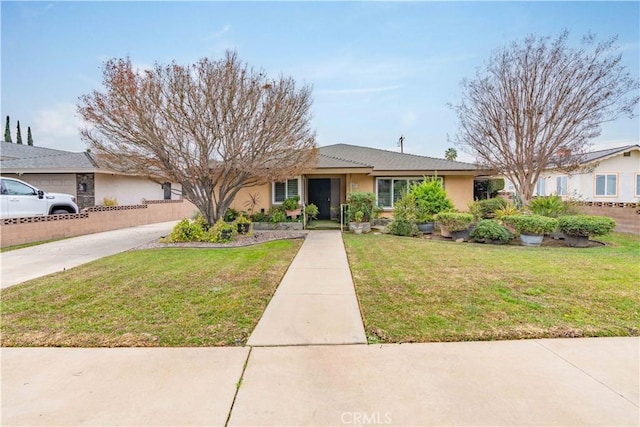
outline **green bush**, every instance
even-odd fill
[[[279,206],[275,206],[269,209],[268,215],[269,221],[273,223],[286,222],[287,220],[287,216],[285,211],[283,207]]]
[[[414,194],[412,193],[405,192],[400,199],[397,200],[394,204],[394,219],[404,220],[412,222],[416,222],[417,218],[417,200]]]
[[[283,209],[291,211],[296,210],[300,208],[299,201],[300,200],[299,196],[295,196],[286,199],[283,201],[282,206]]]
[[[250,219],[254,222],[267,222],[268,220],[268,215],[263,212],[257,212],[251,215],[250,214]]]
[[[379,214],[380,208],[375,205],[376,197],[374,193],[366,192],[353,192],[348,195],[346,202],[348,205],[348,220],[353,222],[353,215],[360,210],[363,214],[363,222],[369,222]]]
[[[225,222],[233,222],[238,217],[239,213],[238,211],[232,208],[228,208],[225,213],[223,217]]]
[[[214,243],[223,243],[232,240],[237,231],[237,227],[230,223],[225,222],[224,219],[220,219],[212,226],[211,226],[206,236],[208,241]]]
[[[541,235],[553,232],[556,228],[558,224],[557,219],[534,214],[532,215],[512,215],[503,217],[503,222],[511,226],[521,233],[532,235]]]
[[[473,215],[468,213],[448,212],[441,212],[435,216],[436,221],[442,226],[446,227],[451,232],[466,230],[470,225],[473,221],[474,217]]]
[[[205,237],[205,232],[197,222],[193,221],[185,218],[176,224],[172,230],[169,236],[169,242],[193,242],[202,241]]]
[[[434,216],[440,212],[453,211],[454,207],[452,201],[448,198],[441,179],[437,177],[424,177],[423,181],[417,184],[414,184],[409,187],[409,193],[415,197],[417,205],[417,223],[424,223],[434,221]]]
[[[532,213],[548,217],[556,218],[566,213],[567,208],[561,197],[557,196],[547,196],[543,197],[539,197],[533,198],[530,202],[529,207]]]
[[[304,210],[306,215],[309,220],[313,219],[317,219],[318,213],[319,215],[319,210],[317,206],[314,204],[310,204],[306,206],[305,206]]]
[[[479,242],[484,242],[488,240],[506,243],[511,239],[511,235],[507,229],[496,221],[494,220],[486,219],[480,221],[475,228],[470,232],[470,237]]]
[[[493,198],[481,200],[478,201],[478,208],[480,215],[483,219],[491,219],[495,217],[495,212],[500,209],[503,209],[507,207],[507,202],[504,198],[496,197],[498,198]]]
[[[387,226],[387,232],[394,235],[401,236],[417,236],[422,234],[415,223],[411,221],[405,219],[399,218],[394,218],[392,222]]]
[[[573,215],[569,216],[563,216],[558,219],[558,226],[561,231],[568,235],[577,236],[598,236],[610,233],[615,227],[616,223],[612,218],[600,216],[578,215]]]

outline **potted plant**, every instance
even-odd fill
[[[450,199],[448,198],[443,186],[441,179],[437,177],[424,177],[423,181],[410,187],[409,192],[416,198],[417,219],[418,227],[426,234],[432,233],[434,225],[434,216],[441,212],[454,210],[454,206]]]
[[[354,219],[356,223],[354,230],[353,230],[355,234],[362,234],[363,230],[362,223],[362,221],[364,217],[364,213],[361,211],[356,211],[353,216]]]
[[[472,214],[455,212],[441,212],[435,216],[436,221],[440,224],[441,230],[444,226],[450,233],[451,237],[455,240],[462,238],[466,240],[469,236],[469,227],[473,221],[474,218]]]
[[[570,215],[568,216],[563,216],[558,219],[558,227],[565,235],[565,245],[572,247],[588,247],[589,243],[589,237],[603,235],[610,233],[615,227],[615,222],[612,218],[599,216],[579,215]]]
[[[542,215],[548,217],[557,218],[563,215],[567,214],[567,206],[560,196],[554,195],[552,196],[540,196],[532,199],[529,204],[529,208],[533,214]],[[565,238],[565,235],[558,229],[557,229],[550,233],[550,237],[551,237],[557,240]]]
[[[286,212],[286,216],[294,218],[294,217],[298,217],[301,213],[301,208],[299,202],[299,196],[295,196],[286,199],[283,201],[282,206]]]
[[[495,220],[486,219],[480,221],[470,233],[470,237],[476,241],[482,243],[501,244],[505,244],[511,239],[511,235],[507,229]]]
[[[307,205],[304,207],[304,211],[307,218],[309,222],[316,219],[319,213],[319,209],[314,203]]]
[[[521,243],[525,246],[540,246],[544,237],[544,233],[550,233],[556,229],[558,223],[556,219],[533,214],[531,215],[513,215],[503,217],[503,222],[510,225],[520,233],[520,237]]]
[[[362,220],[360,222],[364,233],[369,232],[371,228],[370,220],[379,213],[379,209],[375,204],[376,197],[374,193],[366,192],[353,192],[348,195],[346,203],[348,204],[348,211],[349,229],[353,232],[357,224],[354,217],[357,212],[362,212],[363,216]]]
[[[236,218],[235,222],[237,230],[238,234],[247,234],[249,231],[251,223],[250,219],[246,217],[242,213]]]

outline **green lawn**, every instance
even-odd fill
[[[156,249],[126,252],[75,268],[3,290],[0,308],[2,319],[0,345],[6,346],[211,346],[244,344],[257,323],[291,261],[302,243],[301,239],[270,242],[250,247],[217,249]]]
[[[640,237],[620,234],[598,239],[609,244],[603,247],[583,249],[556,247],[529,248],[518,246],[499,246],[450,242],[380,235],[360,235],[345,234],[344,238],[368,337],[370,342],[414,342],[513,339],[543,337],[608,336],[638,336],[640,332]]]

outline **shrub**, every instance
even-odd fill
[[[238,211],[232,208],[228,208],[225,213],[223,217],[225,222],[233,222],[238,217],[239,213]]]
[[[568,235],[575,236],[598,236],[610,233],[615,227],[615,222],[612,218],[599,216],[579,215],[573,215],[569,216],[563,216],[558,219],[558,226],[561,231]]]
[[[407,221],[414,222],[417,220],[417,201],[415,195],[412,193],[405,192],[400,199],[397,200],[394,204],[394,218]]]
[[[493,198],[481,200],[478,201],[478,209],[480,212],[480,216],[484,219],[491,219],[495,217],[495,212],[500,209],[504,209],[507,205],[507,203],[505,199],[499,197]]]
[[[471,231],[470,237],[477,241],[483,242],[488,240],[492,241],[496,241],[504,243],[508,242],[511,238],[511,235],[507,229],[496,221],[494,220],[486,219],[481,221],[477,224],[476,228]]]
[[[496,219],[501,220],[505,217],[519,214],[519,210],[518,209],[515,205],[511,203],[507,203],[505,207],[503,208],[498,209],[494,212],[495,216]]]
[[[466,230],[470,225],[473,221],[474,218],[472,214],[467,213],[449,212],[441,212],[435,216],[436,221],[440,222],[440,225],[445,227],[451,232]]]
[[[251,215],[250,214],[250,219],[254,222],[264,222],[268,221],[268,215],[263,212],[257,212]]]
[[[227,242],[233,239],[233,237],[238,229],[231,224],[226,222],[221,218],[212,226],[210,228],[207,234],[207,241],[214,243],[220,243]]]
[[[205,237],[205,233],[203,229],[194,221],[185,218],[176,224],[172,230],[169,236],[169,242],[189,242],[202,241]]]
[[[566,213],[567,209],[566,205],[560,196],[547,196],[545,197],[539,197],[533,198],[530,202],[529,207],[532,213],[548,217],[556,218]]]
[[[417,222],[420,223],[432,222],[436,214],[447,211],[454,211],[454,206],[452,201],[448,198],[441,179],[437,177],[424,177],[423,181],[417,184],[414,184],[409,187],[409,193],[415,197],[417,210]]]
[[[357,222],[359,223],[363,221],[364,215],[365,214],[361,211],[356,211],[353,215],[353,219]]]
[[[285,211],[284,208],[280,207],[275,207],[275,206],[271,208],[270,209],[268,213],[269,221],[273,223],[286,222],[287,220],[287,216]]]
[[[411,221],[405,219],[399,218],[394,218],[392,222],[387,226],[387,231],[391,234],[399,236],[417,236],[422,234],[415,223]]]
[[[291,211],[296,210],[300,208],[299,201],[300,200],[299,196],[295,196],[286,199],[283,201],[282,206],[283,209]]]
[[[513,227],[521,233],[532,235],[540,235],[553,232],[556,228],[558,224],[556,219],[534,214],[535,215],[513,215],[504,217],[503,221],[507,224]]]
[[[318,213],[319,215],[319,210],[317,206],[314,204],[310,204],[306,206],[305,205],[304,211],[308,219],[317,219]]]
[[[366,192],[353,192],[348,195],[346,203],[349,205],[348,210],[348,220],[353,222],[353,215],[360,210],[363,214],[363,221],[368,222],[379,214],[380,208],[375,205],[376,197],[374,193]]]
[[[117,198],[113,198],[105,197],[103,199],[103,206],[108,207],[113,207],[118,205],[118,203]]]

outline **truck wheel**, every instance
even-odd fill
[[[63,209],[55,209],[52,213],[52,215],[68,214],[69,212],[67,210]]]

